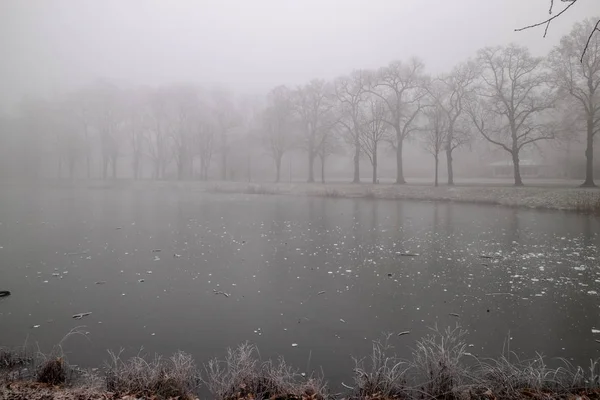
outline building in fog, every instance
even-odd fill
[[[520,173],[523,178],[542,178],[557,177],[558,173],[552,166],[530,159],[524,159],[519,162]],[[494,178],[512,178],[514,175],[513,160],[503,160],[489,164],[489,175]]]

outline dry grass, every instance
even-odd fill
[[[416,348],[413,352],[413,359],[411,363],[411,370],[414,374],[417,383],[423,392],[436,399],[454,399],[454,392],[468,382],[470,374],[466,366],[462,361],[466,354],[467,345],[464,339],[467,332],[458,326],[441,331],[437,327],[433,328],[431,334],[417,341]]]
[[[26,346],[16,348],[10,348],[0,347],[0,383],[7,383],[28,378],[30,374],[30,370],[34,364],[34,358],[27,350]]]
[[[32,366],[34,382],[7,380],[0,388],[0,398],[11,396],[18,398],[52,398],[47,390],[63,390],[64,398],[101,398],[105,395],[111,398],[120,398],[193,399],[202,381],[216,400],[321,400],[332,398],[322,376],[301,374],[281,358],[276,361],[262,361],[256,346],[246,343],[228,350],[224,360],[214,359],[205,364],[203,380],[191,356],[180,352],[169,358],[154,357],[151,361],[139,355],[123,362],[119,354],[112,353],[104,376],[71,368],[65,360],[61,349],[64,339],[81,332],[76,329],[68,334],[49,356],[38,352],[37,357],[28,357],[25,349],[9,350],[0,348],[0,371],[19,371]],[[371,357],[355,360],[354,387],[343,397],[354,400],[503,400],[548,399],[581,400],[600,399],[600,359],[591,362],[588,368],[575,367],[566,360],[560,360],[560,366],[556,368],[549,366],[541,355],[531,360],[520,360],[510,349],[510,341],[507,341],[506,350],[499,359],[479,359],[466,352],[466,331],[457,326],[443,330],[433,328],[429,335],[417,341],[410,360],[403,360],[394,355],[391,334],[373,343]]]
[[[368,359],[355,359],[354,380],[355,385],[353,397],[364,398],[382,397],[388,399],[403,398],[407,396],[407,390],[406,373],[409,367],[408,363],[399,359],[394,355],[390,354],[394,347],[390,345],[391,335],[385,335],[383,340],[373,342],[372,353]]]
[[[234,349],[228,349],[227,354],[224,360],[212,359],[205,365],[206,377],[205,382],[208,388],[215,398],[223,400],[242,399],[267,399],[282,398],[322,399],[327,397],[327,386],[320,377],[313,377],[305,378],[296,370],[291,367],[281,358],[276,362],[269,361],[261,362],[257,348],[253,345],[246,343]]]
[[[121,395],[152,396],[159,398],[178,398],[182,399],[193,398],[200,384],[200,377],[194,361],[190,355],[180,352],[167,359],[156,356],[150,361],[141,356],[133,357],[125,361],[121,360],[120,353],[109,352],[111,360],[107,363],[106,384],[107,390]]]
[[[575,204],[574,209],[578,212],[595,215],[600,215],[600,196],[595,192],[591,191],[586,193],[579,193],[575,198]]]

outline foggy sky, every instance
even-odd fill
[[[6,108],[27,96],[53,96],[102,78],[135,84],[156,85],[187,81],[203,84],[225,83],[240,93],[261,93],[278,84],[298,85],[314,78],[330,79],[356,68],[378,68],[395,59],[407,59],[414,54],[425,61],[428,72],[438,73],[471,56],[481,47],[516,42],[529,46],[534,54],[543,55],[570,30],[573,23],[586,17],[600,14],[599,0],[582,0],[552,25],[546,39],[542,38],[543,28],[515,33],[514,28],[541,21],[548,16],[549,0],[201,0],[0,0],[0,107]],[[565,3],[556,2],[558,11]]]

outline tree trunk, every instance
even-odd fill
[[[373,169],[372,174],[372,183],[375,184],[377,183],[377,169],[378,165],[377,154],[377,145],[375,142],[373,153],[372,165]]]
[[[72,157],[69,161],[69,178],[72,180],[74,177],[75,159],[73,158]]]
[[[314,183],[314,162],[315,156],[314,152],[312,148],[310,148],[308,152],[308,178],[307,182],[310,183]]]
[[[279,183],[280,182],[280,178],[281,166],[282,156],[278,156],[275,160],[276,168],[276,178],[275,183]]]
[[[593,187],[595,186],[593,174],[593,130],[594,126],[592,117],[588,117],[587,122],[587,143],[585,152],[586,162],[586,175],[584,183],[580,186],[585,187]]]
[[[103,157],[103,174],[102,176],[105,181],[107,179],[108,171],[109,157],[105,155]]]
[[[438,177],[439,161],[439,157],[436,153],[436,155],[434,155],[435,165],[435,169],[434,186],[437,187],[438,187]],[[450,178],[450,175],[449,176]]]
[[[450,186],[454,186],[453,171],[453,165],[452,150],[451,146],[446,149],[447,169],[448,180],[447,184]]]
[[[136,153],[136,155],[134,155],[133,168],[133,172],[134,178],[136,181],[139,177],[139,157]]]
[[[221,180],[226,181],[227,179],[227,160],[228,156],[227,141],[227,137],[226,133],[223,133],[222,136],[221,158]]]
[[[167,164],[165,160],[161,160],[160,173],[160,179],[165,179],[166,174]]]
[[[406,182],[404,178],[403,171],[403,162],[402,158],[403,144],[403,139],[399,131],[399,129],[397,129],[397,146],[396,151],[397,161],[397,175],[396,184],[405,184]]]
[[[112,161],[112,178],[115,179],[117,178],[117,157],[111,157]]]
[[[355,144],[355,151],[353,160],[354,164],[354,170],[353,183],[360,183],[360,142],[359,142],[356,137]]]
[[[523,183],[521,178],[518,151],[513,149],[512,156],[514,172],[514,186],[523,186]]]
[[[324,156],[320,156],[321,166],[321,183],[324,184],[325,184],[325,158]]]
[[[86,168],[87,178],[90,179],[91,179],[91,158],[89,154],[86,157]]]

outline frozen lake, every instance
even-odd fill
[[[498,356],[510,332],[512,351],[525,358],[534,356],[536,351],[551,357],[564,357],[582,365],[599,356],[600,314],[600,219],[574,214],[460,204],[273,196],[206,194],[182,190],[26,189],[13,187],[0,192],[0,290],[12,290],[12,296],[0,300],[0,347],[36,343],[46,351],[74,327],[84,325],[89,337],[72,337],[64,346],[71,363],[97,367],[107,358],[106,349],[124,349],[124,355],[161,353],[166,355],[178,350],[190,352],[200,364],[247,340],[257,344],[264,358],[282,356],[303,371],[321,368],[333,386],[348,380],[353,368],[351,356],[364,356],[383,332],[411,332],[392,339],[399,355],[409,356],[415,341],[436,324],[442,328],[460,323],[469,333],[470,353],[481,356]],[[78,321],[73,314],[92,312]]]

